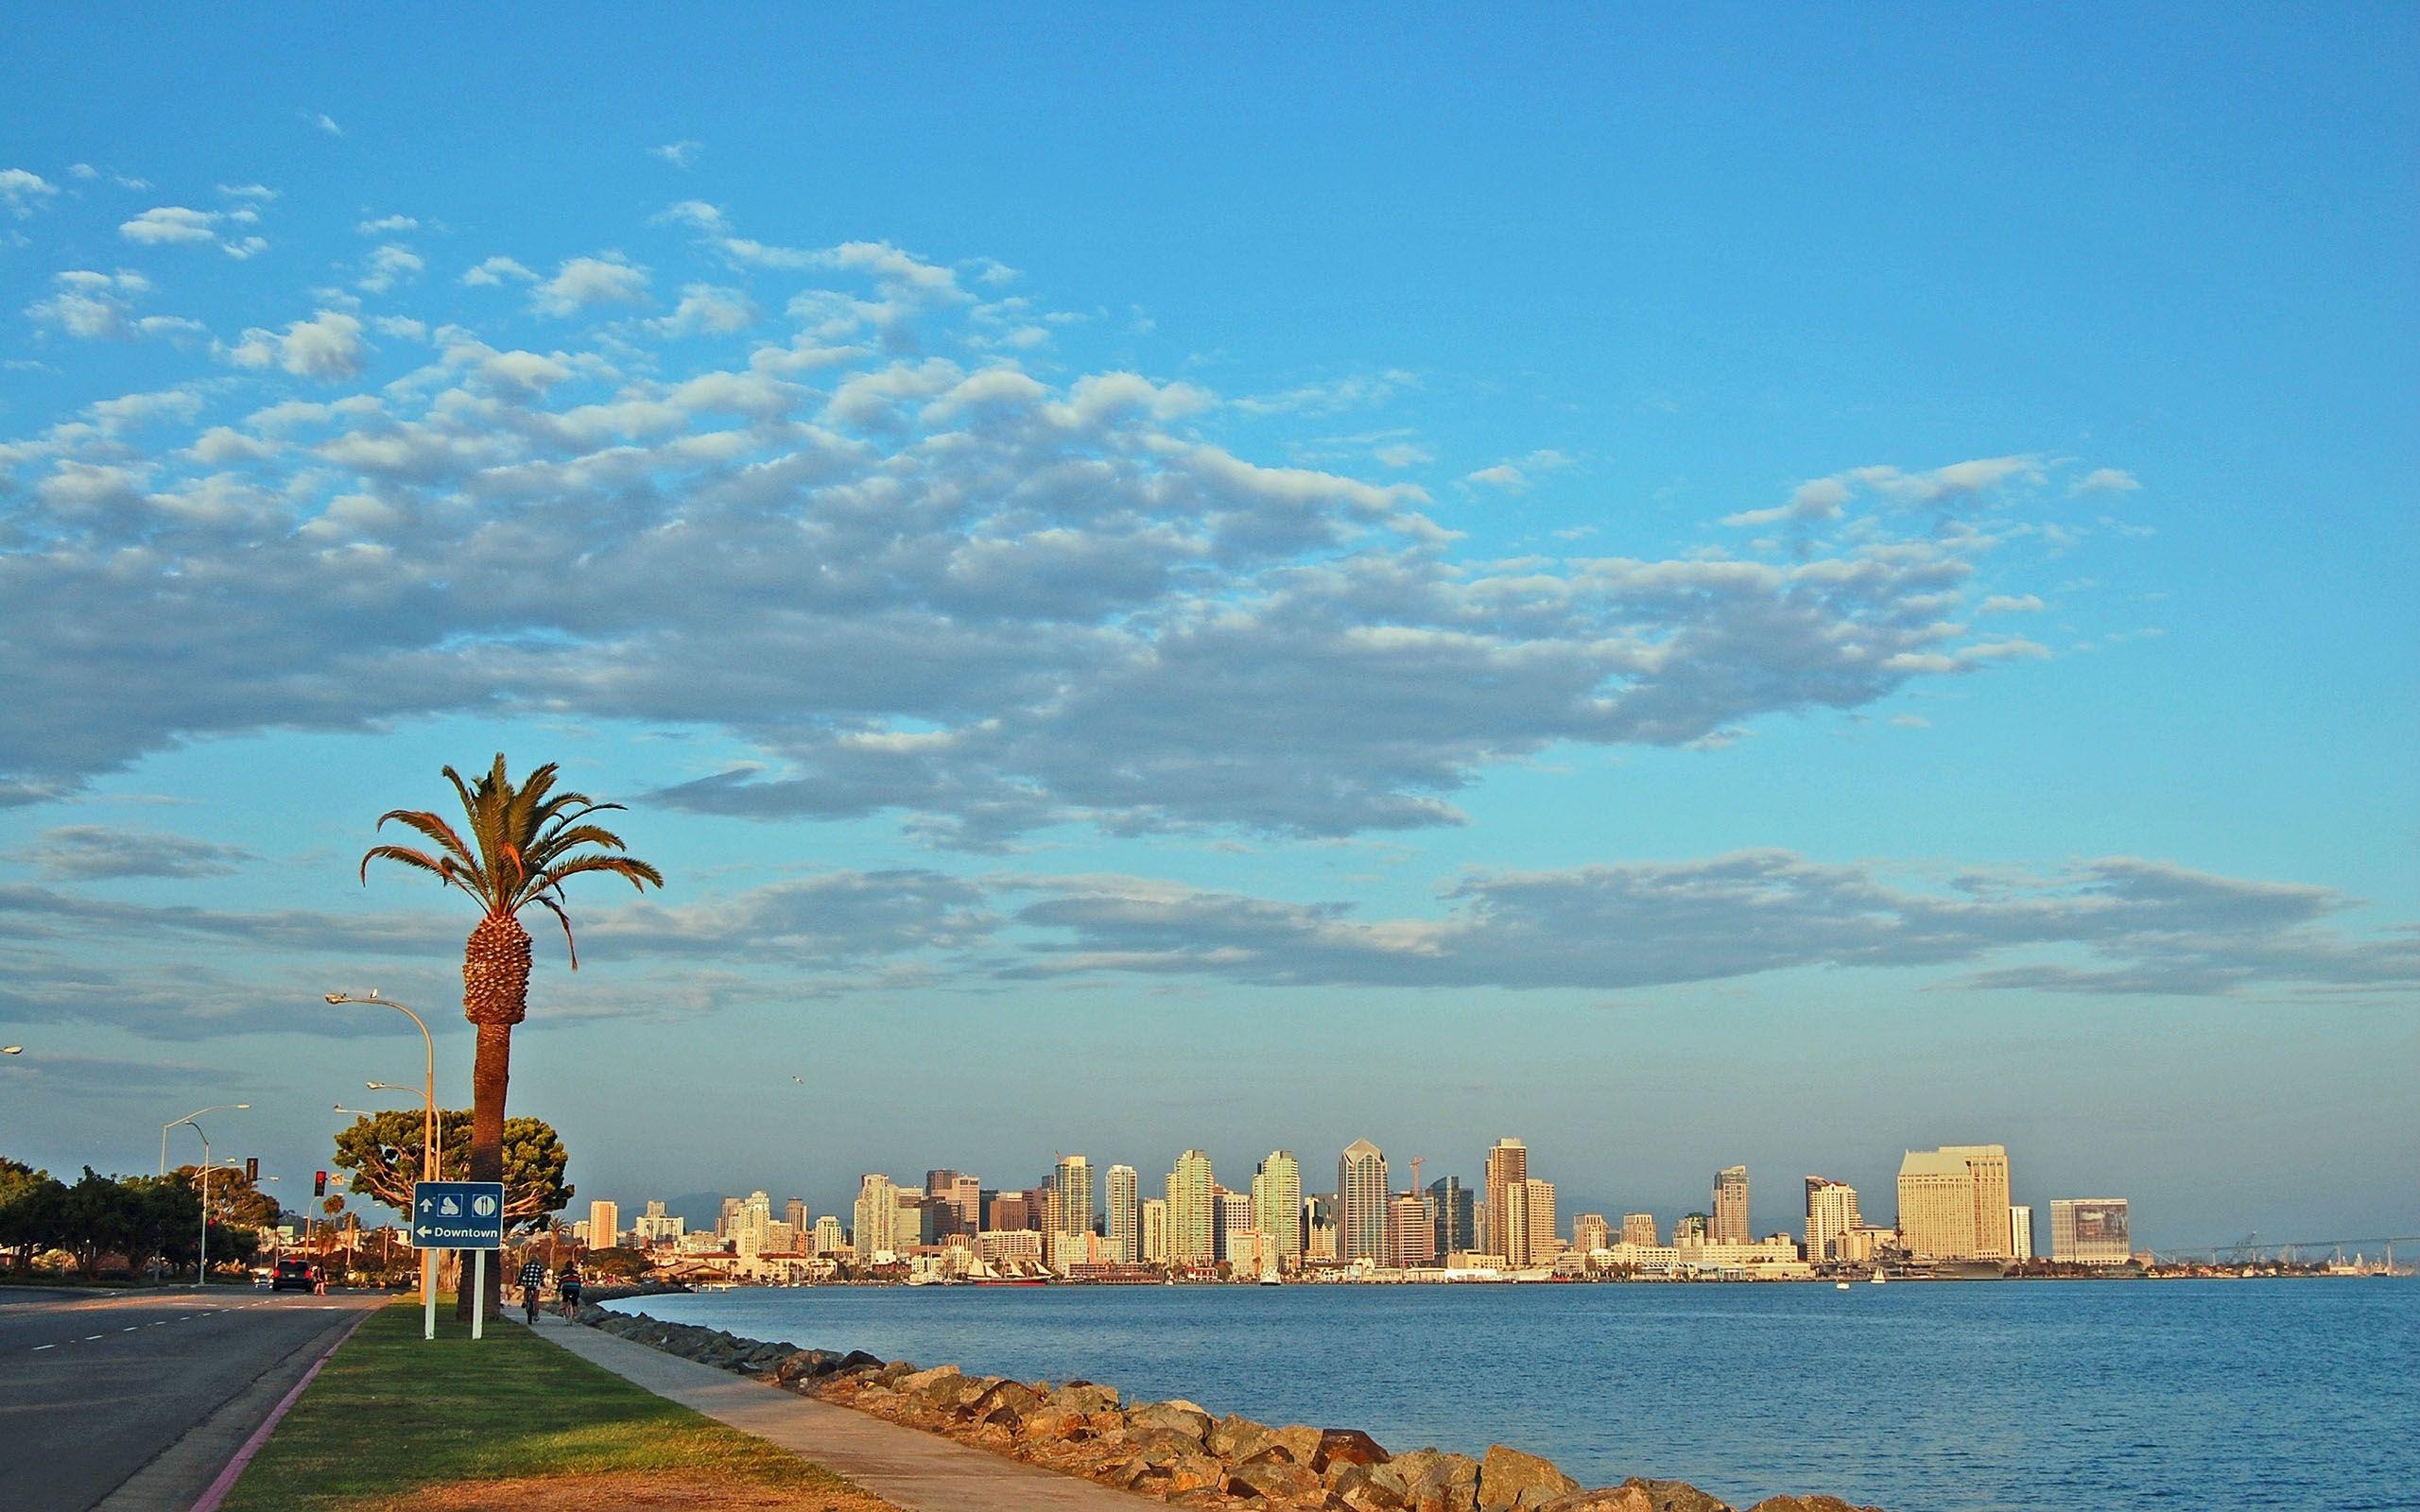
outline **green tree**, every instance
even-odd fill
[[[14,1269],[28,1269],[36,1252],[61,1244],[66,1187],[47,1172],[0,1157],[0,1249],[9,1253]]]
[[[242,1171],[223,1166],[212,1170],[208,1185],[209,1201],[215,1221],[248,1229],[273,1227],[279,1219],[280,1204],[262,1192]],[[187,1164],[173,1168],[169,1177],[194,1190],[199,1202],[200,1188],[200,1166]]]
[[[463,968],[465,1014],[476,1029],[469,1180],[503,1181],[506,1110],[512,1027],[527,1019],[531,940],[518,915],[532,903],[554,914],[565,934],[573,970],[578,969],[576,949],[562,885],[573,876],[589,872],[620,876],[639,891],[664,885],[661,873],[649,864],[626,854],[622,838],[589,820],[593,815],[620,809],[574,792],[555,793],[556,765],[539,766],[518,787],[510,780],[505,754],[497,753],[491,771],[473,786],[448,765],[441,773],[453,785],[467,821],[468,839],[436,812],[397,809],[381,816],[378,826],[394,820],[434,844],[436,852],[400,845],[374,846],[361,858],[362,882],[372,860],[389,861],[436,876],[443,886],[458,887],[481,908],[481,919],[466,940]],[[491,1277],[491,1294],[500,1290],[500,1278]],[[471,1299],[464,1296],[459,1310],[467,1316]]]
[[[97,1276],[104,1259],[113,1253],[134,1260],[138,1249],[148,1252],[150,1240],[160,1231],[160,1211],[150,1199],[150,1194],[86,1166],[80,1178],[66,1188],[61,1207],[60,1245],[73,1255],[79,1273],[88,1278]],[[194,1213],[198,1227],[198,1202]]]
[[[408,1217],[412,1183],[422,1178],[425,1123],[421,1111],[390,1110],[362,1117],[337,1134],[335,1164],[354,1174],[351,1189]],[[576,1190],[564,1180],[569,1157],[556,1130],[542,1118],[517,1117],[505,1121],[503,1175],[508,1223],[516,1228],[541,1225],[570,1203]],[[441,1179],[470,1179],[471,1110],[440,1111]]]

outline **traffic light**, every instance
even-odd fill
[[[314,1196],[323,1196],[326,1194],[329,1174],[326,1170],[318,1170],[315,1175]]]
[[[259,1178],[259,1163],[256,1157],[247,1157],[245,1162],[245,1171],[247,1182],[256,1186]]]

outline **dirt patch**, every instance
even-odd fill
[[[473,1482],[428,1487],[405,1495],[352,1503],[358,1512],[896,1512],[890,1504],[852,1486],[782,1486],[691,1470],[615,1472]]]

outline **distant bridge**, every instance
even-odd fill
[[[2269,1261],[2295,1263],[2320,1256],[2332,1259],[2344,1254],[2378,1255],[2392,1263],[2395,1246],[2420,1246],[2420,1234],[2268,1242],[2256,1231],[2231,1244],[2202,1247],[2152,1252],[2163,1262],[2204,1261],[2216,1263],[2249,1264]]]

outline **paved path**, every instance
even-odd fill
[[[549,1316],[540,1324],[544,1337],[657,1394],[825,1466],[906,1512],[1138,1512],[1144,1508],[1165,1509],[1164,1503],[1011,1459],[682,1358]]]
[[[337,1331],[384,1297],[279,1295],[229,1285],[223,1288],[19,1298],[0,1307],[0,1503],[13,1512],[183,1512]]]

